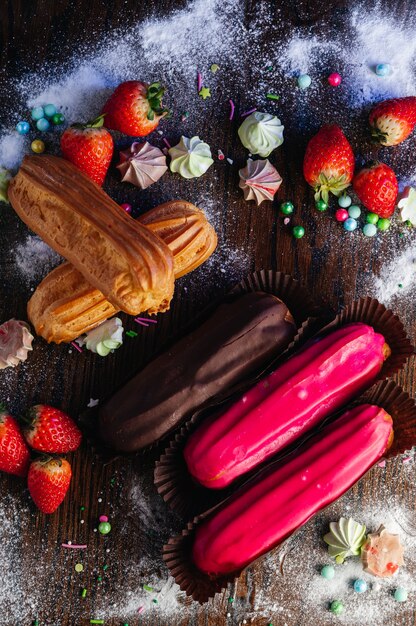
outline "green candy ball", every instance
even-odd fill
[[[331,612],[336,615],[340,615],[343,612],[344,608],[343,603],[339,600],[335,600],[331,603],[330,608]]]
[[[297,239],[299,239],[303,237],[305,233],[305,229],[301,226],[295,226],[292,230],[292,232],[293,236]]]
[[[378,220],[379,222],[379,216],[376,214],[371,212],[367,214],[366,218],[366,222],[370,224],[377,224]]]
[[[283,202],[280,207],[280,210],[282,214],[287,215],[291,215],[294,211],[294,206],[291,202],[287,201],[289,202]]]
[[[316,202],[315,206],[318,211],[323,212],[327,210],[328,206],[328,204],[323,200],[321,199]]]
[[[334,578],[335,574],[335,570],[333,566],[331,565],[326,565],[322,568],[321,572],[321,576],[327,580],[331,580]]]
[[[112,528],[110,523],[108,522],[100,522],[99,527],[98,525],[98,530],[100,534],[105,535],[109,534]]]
[[[377,226],[379,230],[384,231],[388,230],[390,227],[390,220],[386,218],[382,218],[377,222]]]
[[[58,125],[62,124],[65,120],[65,118],[63,114],[61,113],[55,113],[52,117],[52,122],[54,125]]]
[[[408,593],[406,589],[402,587],[398,587],[395,591],[394,593],[394,597],[397,602],[406,602],[408,598]]]

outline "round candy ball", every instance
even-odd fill
[[[335,214],[335,216],[336,220],[340,222],[344,222],[348,219],[349,215],[347,210],[345,209],[338,209]]]
[[[43,107],[45,116],[48,117],[52,117],[55,113],[56,115],[57,110],[54,104],[48,104]]]
[[[328,206],[328,205],[323,199],[319,199],[321,200],[316,201],[315,206],[318,211],[323,212],[327,210]]]
[[[285,202],[283,202],[280,206],[280,210],[282,214],[286,215],[290,215],[293,214],[294,210],[294,205],[289,201]]]
[[[112,528],[110,523],[108,522],[100,522],[99,527],[98,525],[98,530],[100,534],[105,535],[109,534]]]
[[[408,593],[406,589],[402,587],[398,587],[395,591],[394,593],[394,597],[397,602],[403,602],[407,601],[408,597]]]
[[[375,224],[367,223],[363,228],[363,232],[365,236],[370,237],[372,237],[376,235],[377,231],[377,227]]]
[[[343,612],[344,608],[343,603],[339,600],[335,600],[331,603],[330,608],[331,612],[336,615],[340,615]]]
[[[39,106],[38,107],[34,107],[31,111],[31,116],[34,121],[39,120],[45,116],[43,107]]]
[[[382,231],[385,231],[389,229],[390,227],[390,220],[386,218],[382,218],[378,220],[377,225],[378,229]]]
[[[65,120],[65,118],[63,114],[61,113],[56,113],[52,116],[51,120],[54,125],[58,125],[62,124]]]
[[[354,581],[354,583],[353,587],[355,592],[359,593],[363,593],[367,591],[367,582],[362,579],[358,579]]]
[[[338,205],[343,208],[347,208],[352,204],[352,200],[349,196],[345,194],[346,195],[341,195],[338,199]]]
[[[328,79],[328,83],[332,86],[335,87],[340,85],[342,81],[342,78],[339,73],[335,72],[329,75],[327,81]]]
[[[377,224],[378,220],[379,222],[379,216],[376,214],[371,212],[367,214],[366,218],[366,222],[372,224]]]
[[[31,148],[33,152],[38,154],[43,153],[45,149],[45,145],[43,141],[39,139],[35,139],[31,144]]]
[[[361,210],[359,206],[357,205],[352,205],[348,208],[348,212],[349,216],[355,219],[359,218],[361,214]]]
[[[127,213],[130,214],[132,210],[132,205],[128,203],[123,203],[119,206]]]
[[[375,71],[378,76],[383,76],[381,77],[388,76],[391,72],[391,68],[390,64],[386,63],[381,63],[376,65]]]
[[[321,576],[327,580],[331,580],[334,578],[335,574],[335,570],[333,566],[331,565],[326,565],[322,568],[321,572]]]
[[[303,74],[298,77],[297,82],[299,88],[302,89],[306,89],[310,86],[312,81],[310,76],[307,74]]]
[[[300,226],[295,226],[292,230],[292,232],[293,236],[297,239],[299,239],[303,237],[305,233],[305,231],[304,227]]]
[[[19,134],[24,135],[28,133],[30,129],[30,126],[28,122],[24,121],[20,121],[16,126],[16,129]]]
[[[357,221],[353,218],[350,217],[343,222],[343,226],[346,231],[350,232],[354,231],[357,227]]]
[[[42,119],[37,120],[36,125],[37,129],[42,132],[44,132],[48,130],[50,126],[50,125],[49,121],[45,118],[40,118]]]
[[[99,522],[108,522],[108,517],[105,515],[101,515],[99,518]]]

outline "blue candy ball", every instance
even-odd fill
[[[348,208],[352,203],[352,199],[347,195],[343,195],[338,198],[338,205],[343,208]]]
[[[357,227],[357,223],[356,219],[350,217],[343,222],[343,226],[345,230],[350,232],[354,231]]]
[[[16,126],[16,129],[19,134],[24,135],[28,133],[30,129],[30,126],[28,122],[24,121],[20,121]]]
[[[32,119],[36,121],[42,119],[44,116],[44,111],[43,107],[39,106],[32,109],[31,114]]]
[[[48,130],[50,126],[50,124],[48,120],[44,118],[40,118],[36,123],[36,126],[38,130],[43,132]]]
[[[407,601],[408,597],[408,593],[406,589],[402,587],[398,587],[395,591],[394,593],[394,597],[397,602],[403,602]]]
[[[361,210],[359,206],[357,205],[351,205],[348,209],[348,213],[350,217],[355,219],[359,218],[361,214]]]
[[[297,83],[300,89],[307,89],[311,84],[312,81],[310,76],[306,74],[302,75],[300,75],[297,80]]]
[[[354,581],[354,586],[353,584],[354,590],[355,592],[359,593],[363,593],[367,591],[367,582],[361,579],[358,579]]]
[[[363,232],[365,236],[370,237],[372,237],[376,235],[377,231],[377,227],[375,224],[367,223],[363,228]]]
[[[391,73],[391,68],[390,64],[386,63],[381,63],[376,66],[375,70],[377,75],[382,77],[387,76]]]
[[[56,107],[52,104],[48,104],[43,107],[45,116],[48,117],[52,117],[57,111]]]
[[[327,580],[331,580],[334,578],[335,574],[335,570],[333,566],[331,565],[326,565],[322,568],[321,572],[321,576]]]

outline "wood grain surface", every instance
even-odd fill
[[[300,172],[305,145],[311,133],[328,117],[328,105],[322,109],[322,118],[313,120],[309,129],[300,130],[291,118],[297,111],[296,93],[286,93],[282,99],[280,113],[286,126],[285,143],[271,158],[285,180],[274,203],[266,202],[259,209],[243,200],[238,184],[238,169],[244,163],[245,153],[237,138],[238,117],[226,124],[201,118],[195,131],[235,159],[232,167],[218,166],[199,180],[187,181],[170,175],[145,192],[121,189],[114,167],[105,188],[118,202],[131,201],[143,211],[169,199],[182,197],[190,201],[209,197],[218,225],[219,247],[243,251],[249,262],[224,279],[201,272],[179,280],[170,312],[158,316],[158,324],[144,329],[125,316],[125,326],[139,333],[135,339],[126,338],[124,346],[106,359],[37,340],[26,366],[0,373],[0,397],[18,414],[33,403],[46,402],[78,415],[92,398],[103,398],[144,363],[205,306],[221,296],[247,271],[269,267],[291,273],[306,285],[316,299],[336,309],[360,296],[371,292],[362,277],[378,270],[389,248],[401,247],[399,232],[372,239],[359,236],[344,236],[333,219],[313,210],[313,197]],[[36,572],[37,596],[32,616],[43,626],[82,626],[94,617],[105,619],[105,626],[145,624],[155,626],[238,626],[247,614],[254,626],[317,626],[321,620],[311,621],[300,566],[297,575],[287,577],[274,574],[269,561],[254,565],[242,576],[237,587],[201,607],[183,598],[179,609],[167,617],[157,608],[127,619],[120,598],[147,581],[153,572],[166,577],[158,552],[171,531],[182,526],[151,493],[153,465],[162,447],[131,461],[121,458],[106,466],[85,439],[81,450],[71,456],[74,476],[68,497],[55,515],[47,517],[37,512],[20,482],[3,474],[0,478],[1,495],[10,494],[14,501],[21,499],[22,509],[14,521],[21,534],[21,549],[15,565],[24,581],[28,572]],[[180,0],[161,0],[156,3],[127,0],[3,0],[0,4],[1,120],[5,125],[18,97],[10,79],[51,62],[65,62],[69,54],[87,41],[93,44],[121,25],[157,14],[164,15],[186,4]],[[309,548],[318,542],[327,521],[349,510],[359,516],[360,507],[390,502],[377,496],[391,492],[395,507],[415,508],[414,472],[399,459],[390,462],[383,471],[374,470],[338,503],[307,525],[299,536]],[[24,319],[31,287],[16,278],[12,258],[14,249],[29,232],[10,207],[0,206],[0,319]],[[328,14],[336,16],[341,29],[344,2],[270,2],[270,16],[279,8],[281,38],[300,24],[310,24],[320,37],[326,37]],[[304,239],[294,240],[278,212],[278,200],[291,199],[297,207],[296,220],[306,226]],[[143,525],[143,516],[130,497],[137,483],[155,505],[154,529]],[[416,341],[416,317],[414,301],[402,301],[396,312],[401,316],[412,339]],[[277,597],[290,608],[290,617],[274,608],[267,615],[267,599],[258,615],[253,608],[267,591],[267,598]],[[11,619],[0,581],[0,626],[29,626],[30,622]],[[415,394],[414,357],[396,379],[410,394]],[[384,624],[406,626],[416,623],[414,600],[392,622],[390,617]],[[93,532],[99,514],[107,513],[114,528],[106,539]],[[59,547],[65,540],[89,544],[83,555]],[[401,0],[393,4],[402,18],[414,11],[413,1]],[[334,120],[348,124],[334,94],[331,101]],[[256,1],[240,2],[247,22],[256,11]],[[229,86],[237,106],[246,104],[240,87]],[[401,160],[397,148],[388,156],[393,165]],[[81,560],[85,572],[76,575],[73,565]],[[363,149],[366,156],[375,155],[369,144]],[[358,148],[356,132],[350,138],[354,148]],[[80,599],[81,588],[88,588],[87,598]],[[251,67],[241,67],[249,79]],[[174,143],[181,133],[171,133]],[[103,575],[103,564],[110,565]],[[409,140],[416,149],[416,139]]]

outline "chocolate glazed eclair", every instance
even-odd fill
[[[286,349],[295,336],[297,329],[288,307],[274,295],[256,292],[249,292],[221,305],[196,329],[186,335],[152,361],[99,408],[99,424],[100,436],[108,446],[119,451],[130,452],[142,449],[161,439],[186,420],[205,402],[256,372]]]

